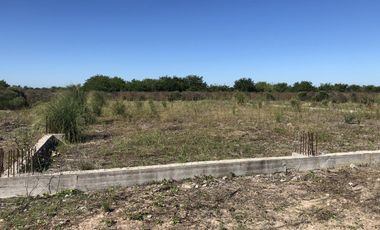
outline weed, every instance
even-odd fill
[[[146,213],[140,212],[130,212],[132,213],[127,213],[126,215],[130,220],[143,221],[144,219],[144,215],[145,217]]]
[[[293,111],[297,112],[301,112],[301,103],[300,101],[296,99],[292,99],[290,102],[291,106],[293,110]]]
[[[107,213],[115,211],[114,210],[114,208],[112,208],[110,203],[107,199],[105,202],[104,200],[101,204],[101,206],[104,212],[108,212]]]
[[[103,221],[104,223],[107,227],[111,227],[115,225],[115,224],[118,222],[112,219],[106,218],[108,219],[106,219]]]
[[[135,101],[134,104],[137,111],[141,111],[142,110],[144,105],[142,101]]]
[[[363,96],[365,97],[362,97],[360,102],[364,105],[368,107],[372,107],[375,102],[375,99],[371,97],[367,96]]]
[[[103,93],[95,91],[90,94],[88,102],[90,108],[93,114],[97,115],[95,116],[99,116],[101,115],[103,106],[106,104],[106,100]]]
[[[276,111],[275,112],[275,120],[277,123],[281,123],[283,120],[284,119],[284,115],[282,111],[278,110]]]
[[[91,170],[95,169],[95,167],[93,163],[88,161],[83,161],[83,160],[79,162],[79,169],[82,170]]]
[[[125,104],[121,101],[117,101],[113,103],[112,106],[111,111],[112,109],[112,114],[115,116],[125,117],[126,115],[126,108]]]
[[[346,113],[342,116],[344,116],[344,122],[347,124],[356,124],[356,123],[360,124],[361,120],[357,113],[349,112],[350,113]]]
[[[149,100],[148,105],[149,103],[150,112],[153,117],[157,117],[159,115],[157,109],[153,100]]]
[[[166,101],[162,101],[162,106],[165,108],[167,108],[167,102]]]
[[[312,213],[314,213],[314,214],[319,221],[327,221],[331,219],[335,219],[337,218],[337,214],[336,213],[324,208],[318,208],[313,210],[312,209]]]
[[[237,93],[236,92],[235,96],[234,96],[237,103],[237,104],[242,105],[246,103],[247,99],[247,98],[246,94],[245,94],[241,92]]]

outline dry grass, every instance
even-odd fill
[[[84,193],[77,191],[67,191],[51,196],[46,196],[34,198],[16,198],[0,200],[0,229],[151,229],[380,229],[380,168],[377,166],[367,167],[347,168],[335,170],[283,174],[216,178],[204,177],[181,181],[164,181],[160,183],[143,186],[111,189],[99,192]]]
[[[112,101],[105,109],[101,118],[85,132],[85,140],[81,143],[64,146],[60,149],[60,157],[56,158],[52,170],[72,170],[90,168],[106,168],[156,164],[236,158],[277,156],[288,155],[293,151],[295,136],[299,131],[311,130],[317,132],[319,136],[319,149],[323,152],[335,152],[355,150],[369,150],[378,149],[380,141],[380,118],[378,105],[370,108],[357,104],[333,104],[325,106],[321,104],[303,104],[300,111],[292,107],[289,102],[272,102],[256,100],[240,105],[233,100],[202,100],[204,101],[148,102],[124,102],[126,106],[125,117],[113,116],[110,108]],[[344,120],[347,114],[354,116],[354,122],[348,123]]]

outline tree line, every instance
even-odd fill
[[[95,75],[86,80],[82,88],[89,91],[95,90],[96,91],[115,92],[126,91],[153,92],[162,91],[201,91],[217,92],[224,91],[260,92],[318,92],[322,91],[329,92],[380,92],[380,86],[368,85],[352,85],[339,83],[335,84],[326,83],[315,87],[311,81],[303,81],[297,82],[292,85],[284,82],[282,83],[270,83],[261,81],[259,82],[255,82],[250,78],[241,78],[235,81],[233,86],[221,85],[208,85],[203,79],[203,77],[195,75],[189,75],[185,77],[169,76],[165,76],[154,79],[146,78],[148,79],[138,80],[134,79],[130,81],[126,81],[119,77],[111,77],[103,75]]]

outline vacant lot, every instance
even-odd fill
[[[84,140],[80,143],[66,145],[59,148],[60,155],[54,159],[52,170],[71,170],[133,166],[222,159],[290,155],[294,149],[297,134],[301,131],[316,131],[319,137],[319,151],[324,152],[337,152],[353,150],[377,150],[380,143],[380,116],[379,107],[375,105],[369,107],[359,104],[294,104],[288,101],[276,102],[255,100],[242,103],[238,103],[234,100],[202,100],[204,101],[148,102],[123,102],[126,106],[126,113],[122,116],[116,116],[111,113],[112,101],[103,110],[103,114],[96,123],[88,127],[85,131]]]
[[[67,191],[51,196],[32,198],[16,198],[0,200],[0,228],[33,229],[47,229],[51,228],[78,229],[211,229],[380,229],[380,168],[376,166],[362,166],[335,170],[298,173],[236,177],[213,178],[205,177],[177,182],[167,181],[157,184],[124,188],[117,188],[100,192],[83,193],[78,191]]]
[[[297,134],[301,131],[313,131],[317,133],[319,138],[319,151],[324,152],[337,152],[355,150],[375,150],[379,148],[380,140],[380,107],[377,103],[370,106],[357,103],[334,104],[330,103],[302,103],[298,101],[288,101],[242,100],[238,98],[229,100],[171,101],[123,101],[126,111],[118,115],[113,112],[115,101],[110,100],[103,109],[100,117],[96,117],[96,122],[83,129],[84,134],[81,142],[59,146],[59,155],[54,157],[50,171],[82,170],[100,168],[106,168],[209,160],[254,157],[260,157],[290,155],[297,144]],[[37,106],[30,109],[15,111],[0,111],[0,143],[2,147],[8,149],[14,147],[16,141],[18,146],[32,144],[44,133],[44,117],[40,115],[41,106]]]

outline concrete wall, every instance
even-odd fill
[[[35,150],[32,157],[34,164],[35,168],[38,164],[39,160],[43,160],[47,161],[50,157],[50,150],[54,149],[57,145],[59,142],[63,142],[64,140],[64,135],[62,134],[47,134],[45,135],[39,139],[37,143],[35,144],[33,149]],[[11,169],[10,170],[6,170],[1,174],[0,172],[0,177],[4,177],[13,176],[12,172],[14,167],[15,170],[13,171],[17,172],[19,171],[18,164],[14,163],[11,167]],[[18,162],[20,162],[20,168],[21,166],[22,165],[26,165],[26,159],[22,159]]]
[[[54,193],[68,189],[78,189],[84,191],[96,190],[101,189],[118,186],[126,186],[139,185],[167,179],[177,180],[199,176],[207,175],[217,177],[225,176],[232,173],[239,176],[257,174],[268,174],[292,170],[301,171],[331,168],[345,166],[352,164],[380,164],[380,151],[361,151],[356,152],[328,154],[314,157],[291,157],[256,158],[229,160],[198,162],[138,167],[97,170],[67,172],[52,174],[44,174],[0,179],[0,198],[4,198],[17,196],[36,195],[47,193]]]

